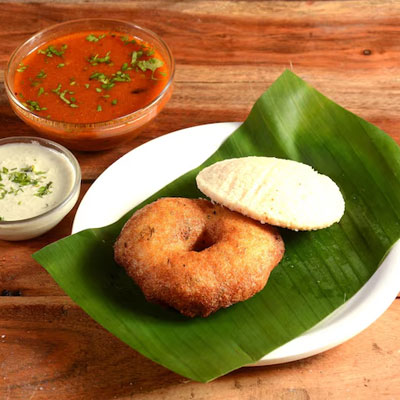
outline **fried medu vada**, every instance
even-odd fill
[[[277,229],[269,225],[263,224],[204,199],[162,198],[144,207],[135,213],[125,225],[114,246],[116,262],[124,267],[129,275],[140,287],[148,301],[170,306],[187,316],[193,317],[199,315],[205,317],[222,307],[226,307],[249,298],[264,288],[271,271],[280,261],[284,252],[284,244]]]

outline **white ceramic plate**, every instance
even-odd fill
[[[75,233],[84,229],[104,226],[114,222],[131,209],[170,182],[205,161],[240,124],[228,122],[198,126],[174,132],[151,141],[133,150],[122,157],[104,171],[87,192],[78,209],[71,232]],[[325,319],[303,334],[268,354],[252,366],[275,364],[301,359],[329,349],[355,336],[377,319],[390,305],[400,290],[400,242],[397,242],[378,270],[357,294]]]

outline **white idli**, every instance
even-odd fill
[[[344,212],[345,205],[343,197],[336,183],[327,176],[320,174],[307,165],[296,161],[267,157],[244,157],[218,162],[202,170],[196,178],[198,188],[212,200],[230,209],[265,223],[295,230],[313,230],[327,227],[340,220]]]

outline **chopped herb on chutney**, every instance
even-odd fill
[[[50,189],[53,183],[53,182],[49,181],[46,185],[40,187],[35,195],[35,196],[40,197],[42,197],[50,193],[51,193]]]
[[[19,193],[24,192],[24,188],[28,186],[38,187],[36,196],[42,197],[47,194],[51,193],[50,188],[52,185],[52,181],[45,183],[44,182],[46,178],[43,171],[36,171],[34,166],[26,166],[28,167],[23,167],[18,170],[16,168],[10,169],[3,167],[1,172],[4,176],[1,180],[7,180],[6,184],[0,183],[0,200],[4,199],[8,195],[17,196]],[[45,185],[39,186],[43,183]]]

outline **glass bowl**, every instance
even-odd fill
[[[22,120],[38,132],[40,136],[56,141],[71,149],[87,151],[95,151],[109,149],[121,143],[138,135],[142,127],[156,117],[168,101],[172,93],[175,65],[173,57],[167,45],[159,36],[147,29],[142,28],[129,22],[105,19],[83,19],[69,21],[52,26],[36,34],[17,48],[10,57],[5,73],[5,84],[6,92],[13,110]],[[30,53],[47,42],[62,36],[81,31],[101,31],[101,30],[126,34],[137,37],[150,44],[161,54],[169,71],[169,78],[163,90],[145,107],[121,117],[104,122],[88,123],[73,123],[52,120],[35,114],[18,99],[14,91],[14,84],[15,74],[21,61]]]
[[[79,196],[81,184],[81,170],[78,162],[74,155],[66,148],[52,141],[46,139],[35,137],[9,137],[0,140],[0,145],[19,143],[37,144],[61,156],[69,162],[72,172],[72,183],[70,189],[66,190],[61,201],[60,201],[46,211],[38,215],[24,219],[4,221],[0,220],[0,239],[13,241],[29,239],[36,237],[50,230],[62,220],[70,211],[76,203]],[[4,198],[0,202],[0,214],[1,212],[1,202]]]

